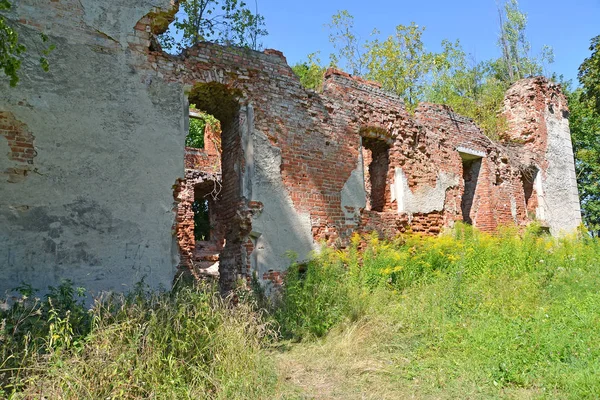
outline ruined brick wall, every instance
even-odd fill
[[[576,178],[573,152],[569,129],[567,100],[560,90],[560,86],[543,78],[539,77],[522,80],[516,83],[507,91],[504,104],[504,114],[507,119],[509,127],[501,142],[513,149],[513,157],[522,167],[522,180],[528,181],[529,212],[548,227],[554,236],[574,231],[581,223],[581,217]]]
[[[188,52],[179,65],[169,57],[157,55],[158,68],[170,78],[191,85],[201,82],[218,82],[243,93],[239,104],[252,112],[251,122],[244,134],[233,134],[241,140],[231,144],[231,151],[240,150],[224,164],[236,166],[237,179],[250,184],[231,187],[239,191],[238,203],[235,217],[228,218],[228,229],[232,229],[243,220],[244,229],[235,230],[235,250],[232,257],[236,278],[247,276],[250,268],[266,279],[288,263],[284,255],[287,250],[296,250],[302,260],[318,240],[344,246],[352,232],[376,230],[390,237],[408,231],[437,234],[456,221],[464,220],[486,231],[493,231],[503,224],[524,224],[529,221],[525,194],[522,163],[510,148],[487,138],[472,121],[454,113],[447,107],[422,103],[413,117],[409,115],[399,98],[383,91],[377,85],[335,70],[328,71],[322,94],[304,91],[280,54],[271,50],[263,54],[239,49],[226,49],[208,44],[201,44]],[[477,177],[467,179],[471,193],[465,196],[465,178],[470,174],[465,169],[477,163]],[[260,211],[250,213],[249,202],[260,205]],[[244,112],[242,120],[249,122],[248,114]]]
[[[335,70],[328,70],[322,94],[304,90],[281,53],[270,49],[263,53],[202,43],[176,57],[155,50],[156,13],[174,14],[168,0],[139,0],[125,4],[116,1],[64,0],[43,3],[25,0],[18,2],[12,15],[23,38],[33,47],[40,31],[48,33],[57,47],[50,60],[52,67],[48,75],[35,70],[35,59],[24,63],[23,80],[17,90],[0,81],[0,191],[0,265],[7,279],[2,291],[21,281],[45,285],[67,276],[79,284],[97,289],[125,289],[143,278],[154,286],[168,285],[178,264],[189,265],[195,258],[191,204],[199,185],[220,180],[215,171],[220,170],[221,191],[214,206],[222,284],[225,289],[254,273],[262,281],[278,280],[293,258],[305,260],[321,241],[343,247],[354,232],[377,231],[390,237],[409,230],[433,235],[463,219],[488,232],[504,224],[525,224],[531,221],[532,209],[557,235],[561,227],[572,230],[580,220],[565,100],[556,86],[536,78],[515,84],[508,93],[505,105],[510,128],[502,143],[490,142],[472,122],[443,106],[423,104],[411,116],[400,99],[374,84]],[[204,152],[183,149],[189,110],[186,89],[200,84],[210,84],[236,100],[233,111],[214,114],[222,122],[220,149],[207,147]],[[208,91],[207,105],[228,101]]]
[[[220,126],[218,129],[213,129],[210,124],[206,124],[204,134],[204,145],[202,149],[186,147],[184,160],[185,176],[176,185],[174,192],[177,216],[175,226],[175,230],[180,256],[179,267],[182,272],[191,272],[194,276],[199,277],[198,267],[201,263],[195,263],[196,253],[206,250],[208,243],[204,243],[202,248],[195,238],[195,226],[193,206],[195,201],[204,199],[209,202],[211,237],[206,239],[213,246],[209,246],[216,252],[221,249],[224,236],[224,228],[218,221],[218,214],[217,209],[222,197],[221,175],[222,177],[221,163],[222,151]]]
[[[512,161],[507,149],[487,138],[473,122],[452,112],[448,107],[428,104],[422,104],[416,112],[416,119],[426,127],[431,136],[432,140],[427,147],[432,153],[432,162],[440,168],[464,178],[463,161],[460,154],[461,150],[482,155],[477,183],[469,218],[475,226],[485,231],[492,232],[500,225],[521,224],[526,222],[526,215],[523,188],[520,178],[519,165]],[[463,178],[458,185],[448,190],[445,205],[445,225],[451,225],[451,220],[463,220],[461,204],[465,188]]]

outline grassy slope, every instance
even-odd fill
[[[370,281],[370,294],[353,303],[355,322],[343,317],[325,337],[292,345],[290,350],[277,355],[280,368],[287,379],[309,398],[371,398],[375,399],[420,398],[598,398],[600,394],[600,288],[600,247],[597,242],[568,240],[558,241],[529,234],[521,238],[508,231],[498,239],[466,231],[454,238],[448,237],[433,240],[412,238],[402,246],[390,246],[374,241],[367,250],[371,271],[360,279],[360,284],[347,289],[347,297],[361,297],[356,291]],[[317,268],[330,268],[340,257],[348,266],[348,257],[344,254],[330,255]],[[304,334],[310,336],[310,326],[305,326]]]
[[[600,244],[594,240],[568,239],[558,241],[529,232],[520,235],[508,230],[493,238],[460,226],[451,234],[437,238],[404,237],[393,243],[383,243],[375,238],[354,238],[352,247],[345,251],[325,250],[310,263],[291,268],[281,300],[266,316],[256,312],[245,299],[236,307],[217,298],[209,289],[185,290],[171,295],[135,297],[125,304],[97,307],[86,320],[78,311],[70,314],[76,325],[65,324],[66,314],[54,299],[55,316],[47,306],[34,313],[16,310],[17,315],[38,315],[38,322],[15,329],[9,314],[1,332],[3,359],[2,368],[19,366],[27,368],[0,378],[25,385],[15,398],[86,398],[346,399],[553,398],[591,399],[600,397],[600,278]],[[26,349],[22,335],[11,333],[33,328],[36,333]],[[273,328],[278,326],[283,337],[273,341]],[[32,350],[43,353],[41,357],[31,357]]]

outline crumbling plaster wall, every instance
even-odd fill
[[[201,43],[178,57],[148,50],[155,30],[149,13],[153,7],[169,8],[166,0],[140,0],[127,6],[113,1],[64,0],[42,4],[22,0],[14,11],[24,38],[31,44],[42,30],[56,46],[49,74],[42,74],[31,60],[24,64],[22,85],[12,90],[2,81],[0,125],[4,123],[0,140],[0,165],[3,169],[0,205],[0,264],[6,277],[1,290],[23,281],[42,287],[66,277],[93,289],[126,289],[144,276],[151,285],[169,285],[179,262],[175,237],[180,231],[175,223],[173,185],[184,177],[184,145],[188,108],[183,88],[216,81],[238,95],[239,108],[231,120],[223,121],[221,177],[223,185],[218,213],[226,241],[220,256],[222,286],[226,289],[255,272],[260,280],[281,283],[281,273],[288,267],[290,250],[302,261],[322,242],[344,246],[353,232],[377,231],[390,237],[409,230],[434,235],[463,217],[461,203],[464,190],[463,157],[481,157],[481,166],[469,216],[475,226],[490,232],[503,224],[528,222],[521,172],[525,157],[541,167],[544,199],[549,204],[567,204],[569,215],[577,213],[572,173],[560,180],[553,171],[573,166],[566,147],[568,130],[561,113],[547,114],[545,99],[529,104],[527,96],[516,89],[507,109],[543,105],[534,118],[509,118],[509,122],[526,121],[535,145],[511,146],[490,142],[472,122],[443,106],[423,104],[410,116],[400,99],[374,84],[333,69],[327,73],[322,94],[304,90],[281,53],[270,49],[262,53]],[[373,140],[386,142],[388,169],[375,168],[370,172],[386,174],[381,211],[370,210],[368,179],[372,154],[364,145]],[[551,206],[546,210],[550,216],[561,209]],[[536,100],[553,93],[540,91]],[[563,223],[553,216],[551,227]],[[561,182],[571,189],[560,192]]]
[[[538,202],[537,217],[549,227],[551,233],[556,236],[572,232],[582,223],[576,177],[573,151],[569,129],[567,100],[561,91],[559,85],[553,83],[544,78],[539,77],[522,80],[516,83],[507,91],[504,104],[504,111],[509,127],[502,141],[516,147],[515,157],[523,167],[536,167],[539,171],[534,187]]]
[[[289,263],[287,253],[293,250],[302,261],[315,248],[318,241],[324,241],[331,245],[345,245],[352,233],[375,230],[390,236],[409,230],[436,235],[445,227],[463,219],[461,204],[464,188],[462,151],[478,154],[482,161],[470,216],[475,226],[490,232],[500,225],[527,223],[527,214],[520,172],[502,146],[489,140],[472,121],[454,113],[447,107],[423,103],[412,117],[399,98],[380,89],[377,85],[335,70],[327,71],[323,92],[319,94],[302,89],[282,55],[274,51],[260,53],[239,49],[227,49],[206,43],[189,50],[182,61],[159,53],[154,54],[159,71],[168,78],[190,85],[216,81],[241,92],[240,106],[252,108],[254,116],[239,164],[239,173],[252,183],[243,193],[239,213],[252,210],[248,229],[241,241],[246,243],[245,264],[261,278],[276,280]],[[381,140],[389,145],[389,160],[382,211],[367,210],[370,152],[364,146],[365,140]]]
[[[33,158],[23,161],[12,159],[6,152],[6,138],[0,136],[0,163],[3,169],[0,179],[0,293],[24,281],[42,289],[68,278],[92,290],[127,290],[143,278],[149,285],[170,287],[178,257],[171,230],[174,220],[172,186],[183,171],[184,120],[183,111],[186,107],[182,86],[157,79],[147,69],[146,49],[148,44],[134,27],[154,7],[169,7],[168,0],[148,0],[125,4],[121,1],[64,0],[49,2],[22,0],[15,2],[11,17],[18,21],[17,28],[29,50],[20,72],[21,80],[16,88],[9,87],[6,79],[0,80],[0,111],[17,121],[11,125],[28,131],[33,138]],[[49,42],[56,46],[50,57],[50,72],[44,73],[38,65],[39,31],[48,34]],[[22,170],[20,179],[11,179],[11,170],[15,165]]]

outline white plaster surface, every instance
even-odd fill
[[[34,135],[37,154],[34,163],[35,172],[19,183],[0,182],[0,293],[26,281],[41,290],[66,278],[92,291],[109,290],[126,291],[142,279],[153,287],[171,285],[178,259],[172,228],[174,222],[173,187],[177,178],[183,176],[185,98],[180,85],[163,82],[157,77],[136,69],[129,50],[104,53],[90,46],[52,35],[49,40],[57,46],[50,58],[51,70],[46,74],[41,71],[35,59],[24,62],[19,87],[9,88],[5,79],[0,80],[0,109],[13,113]],[[167,5],[167,0],[142,1],[127,7],[115,0],[100,2],[82,0],[88,21],[111,36],[121,38],[128,32],[132,32],[137,20],[150,11],[149,5]],[[23,30],[22,36],[26,44],[38,39],[37,33]],[[0,158],[4,157],[5,144],[0,142]],[[124,10],[118,15],[113,15],[109,8]],[[32,14],[37,9],[23,8]]]
[[[579,202],[573,153],[568,119],[558,112],[551,113],[548,109],[545,114],[548,136],[548,145],[546,153],[547,169],[543,174],[541,184],[543,188],[542,204],[545,221],[549,224],[552,235],[559,236],[573,232],[582,222]]]
[[[443,211],[447,189],[459,185],[459,177],[455,174],[443,172],[439,172],[437,178],[435,187],[427,186],[422,186],[412,193],[405,175],[400,167],[395,167],[395,181],[392,187],[392,200],[397,202],[398,213],[405,213],[409,214],[422,213],[428,213],[436,211]]]
[[[544,193],[544,188],[542,176],[541,172],[538,172],[534,180],[534,187],[538,202],[538,206],[536,208],[536,219],[542,221],[546,221],[546,203]]]
[[[285,270],[290,264],[289,252],[295,253],[298,261],[306,260],[317,247],[312,236],[312,227],[310,214],[297,211],[283,183],[281,175],[281,150],[271,145],[267,137],[261,132],[253,131],[255,171],[252,190],[252,200],[262,202],[265,208],[253,221],[253,236],[256,237],[255,253],[252,258],[253,266],[260,280],[268,270],[281,271]]]
[[[132,1],[100,0],[79,0],[84,9],[83,20],[88,24],[118,42],[123,46],[126,47],[127,36],[138,21],[156,7],[167,9],[169,5],[169,1],[161,0],[138,0]]]
[[[341,193],[341,204],[347,225],[356,225],[360,216],[360,209],[364,209],[366,206],[366,193],[364,183],[364,173],[363,166],[362,151],[359,151],[359,156],[357,164],[357,168],[353,170],[348,180],[346,181]],[[350,212],[346,207],[354,208],[354,212]]]

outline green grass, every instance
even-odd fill
[[[271,325],[249,300],[234,306],[229,299],[223,300],[211,286],[183,287],[170,293],[144,293],[141,289],[128,297],[113,297],[99,300],[87,314],[88,318],[77,325],[71,323],[70,312],[57,307],[57,300],[34,300],[21,298],[4,317],[2,343],[5,361],[2,366],[4,395],[15,399],[28,398],[77,399],[103,398],[136,399],[156,398],[165,399],[196,399],[200,398],[223,399],[271,398],[277,384],[277,376],[273,363],[264,351],[268,338],[274,336]],[[82,305],[74,305],[74,309],[81,309]],[[35,331],[35,336],[26,333]]]
[[[68,284],[54,290],[50,300],[20,299],[3,315],[0,374],[5,396],[16,398],[132,398],[310,399],[487,398],[593,399],[600,397],[600,242],[586,236],[558,239],[542,236],[534,228],[522,233],[507,228],[493,237],[462,226],[436,239],[411,235],[386,243],[374,237],[354,237],[348,250],[324,249],[309,262],[291,267],[282,293],[261,312],[253,296],[244,295],[236,305],[220,298],[211,287],[183,288],[172,293],[150,294],[139,291],[126,298],[104,299],[89,311],[85,310]]]
[[[328,374],[336,375],[337,385],[332,385],[322,398],[551,398],[591,399],[600,397],[600,287],[600,243],[591,239],[556,239],[540,236],[533,229],[521,235],[509,229],[493,237],[460,226],[453,234],[435,238],[408,237],[395,243],[381,243],[373,237],[360,256],[355,247],[343,252],[325,251],[301,274],[310,278],[311,285],[296,283],[300,278],[292,276],[284,298],[299,298],[308,290],[308,295],[299,302],[320,302],[319,292],[331,294],[324,305],[332,305],[330,314],[323,318],[323,306],[306,307],[305,315],[284,316],[278,320],[285,325],[292,321],[287,337],[303,341],[278,357],[292,381],[299,370],[305,373],[297,385],[308,393],[323,393],[323,388],[312,386],[305,372],[315,371],[315,378]],[[334,321],[332,331],[323,336],[322,326],[312,321]],[[339,276],[330,277],[331,271],[338,271]],[[365,363],[373,368],[360,367]]]

